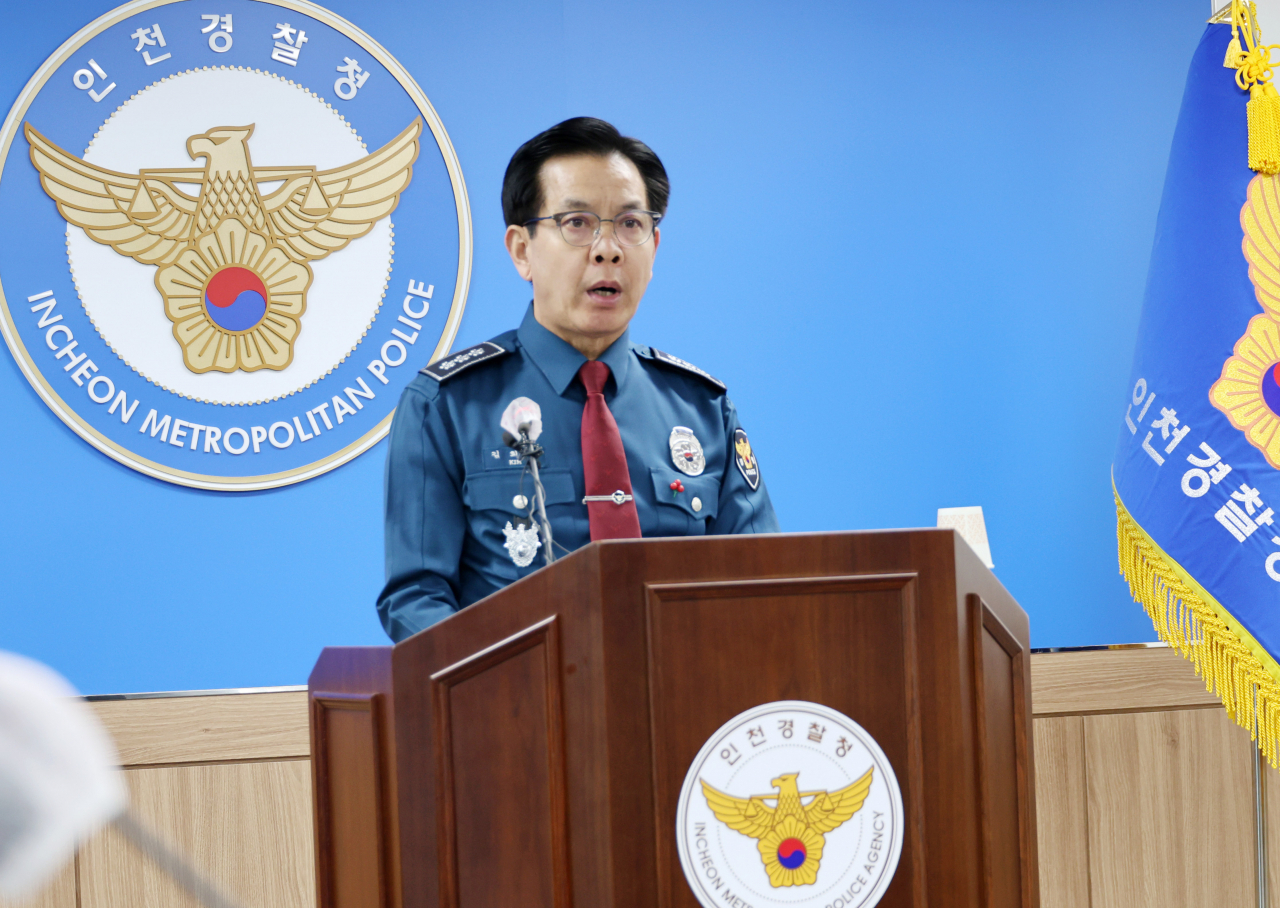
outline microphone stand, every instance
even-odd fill
[[[519,426],[520,435],[513,445],[526,469],[531,473],[534,485],[534,500],[544,539],[544,553],[548,566],[554,562],[553,539],[550,525],[545,510],[545,490],[539,477],[539,462],[544,449],[529,438],[527,424]]]

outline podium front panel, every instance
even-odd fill
[[[740,713],[769,701],[808,701],[825,705],[854,719],[876,740],[895,769],[905,808],[904,844],[897,871],[880,905],[905,907],[913,904],[913,865],[923,841],[919,810],[921,761],[917,673],[915,574],[899,573],[808,578],[646,585],[654,786],[660,904],[665,908],[697,908],[697,902],[685,881],[677,854],[676,805],[686,771],[703,745],[723,723]],[[761,729],[759,744],[782,732],[775,728]],[[761,873],[751,882],[767,888],[769,880]],[[788,729],[790,735],[808,736],[809,729]]]

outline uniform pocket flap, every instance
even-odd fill
[[[528,505],[517,507],[515,500],[516,496],[523,495],[532,501],[534,485],[531,475],[522,475],[522,470],[510,469],[478,472],[468,474],[464,483],[463,501],[466,506],[474,510],[501,510],[517,513],[527,513]],[[540,477],[546,492],[548,505],[568,503],[575,499],[571,471],[564,469],[540,470]]]
[[[718,478],[707,475],[692,477],[671,470],[650,468],[656,502],[660,504],[679,508],[695,519],[714,519],[717,514],[720,483]],[[675,491],[670,487],[677,482],[683,486],[684,491]]]

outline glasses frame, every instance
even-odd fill
[[[528,220],[522,225],[527,227],[540,221],[554,220],[562,238],[567,244],[576,248],[590,248],[601,237],[604,223],[614,224],[616,220],[630,214],[645,214],[653,219],[653,229],[645,240],[637,244],[627,244],[618,236],[615,225],[613,235],[619,244],[628,248],[638,248],[652,239],[664,215],[656,212],[639,209],[628,209],[612,218],[606,219],[589,210],[573,210]],[[564,219],[572,215],[583,215],[590,215],[598,220],[598,224],[594,232],[590,243],[579,245],[570,242],[564,233],[562,224]]]

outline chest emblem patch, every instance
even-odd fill
[[[702,474],[706,465],[704,452],[699,441],[690,429],[682,426],[677,426],[672,429],[669,439],[669,444],[673,462],[677,469],[689,476],[697,476]]]
[[[537,551],[541,546],[536,525],[531,524],[527,526],[514,527],[509,520],[503,530],[506,540],[504,544],[516,566],[522,568],[527,567],[532,563]]]

